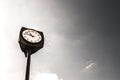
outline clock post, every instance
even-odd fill
[[[27,58],[26,70],[25,79],[25,80],[29,80],[30,70],[31,55],[38,51],[39,49],[43,48],[44,44],[44,37],[43,32],[28,28],[22,27],[20,31],[19,38],[19,42],[18,40],[21,49],[24,53],[26,58]]]
[[[26,69],[25,80],[29,80],[30,70],[30,64],[31,58],[31,54],[30,53],[32,52],[29,52],[27,58],[27,62]]]

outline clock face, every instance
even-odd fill
[[[28,29],[29,30],[24,30],[22,33],[23,38],[29,42],[32,43],[37,43],[41,41],[42,39],[41,34],[40,36],[40,32],[39,34],[38,32],[34,30]]]

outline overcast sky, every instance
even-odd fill
[[[44,48],[32,55],[31,68],[31,80],[49,80],[44,77],[45,76],[52,80],[108,80],[120,80],[120,35],[119,37],[120,31],[120,27],[119,29],[120,23],[119,24],[120,18],[119,13],[120,15],[119,0],[118,2],[110,0],[109,1],[105,0],[0,0],[0,36],[1,34],[0,41],[1,46],[0,49],[1,50],[0,57],[0,80],[24,80],[26,64],[26,59],[23,52],[20,49],[18,42],[19,32],[22,26],[30,28],[36,29],[43,32],[45,36],[45,43]]]

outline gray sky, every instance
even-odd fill
[[[120,62],[120,36],[119,38],[120,30],[119,25],[120,18],[119,14],[120,14],[119,2],[114,1],[96,0],[0,0],[0,30],[1,36],[0,41],[1,45],[0,62],[0,80],[24,80],[25,71],[26,63],[26,59],[22,51],[20,50],[18,42],[19,32],[22,26],[23,26],[39,30],[44,32],[45,38],[45,44],[44,48],[40,50],[35,54],[32,55],[31,70],[31,80],[47,80],[41,78],[42,73],[50,74],[56,78],[52,80],[57,80],[58,77],[61,80],[120,80],[120,68],[119,70],[120,65],[119,60]],[[50,76],[46,75],[50,80]]]

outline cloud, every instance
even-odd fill
[[[86,71],[87,69],[87,71],[92,69],[96,64],[96,63],[91,60],[89,61],[88,61],[86,65],[83,69],[83,71]]]
[[[32,76],[32,80],[64,80],[62,79],[58,79],[58,78],[57,74],[53,73],[38,73],[34,76]]]
[[[85,69],[89,69],[93,67],[95,64],[96,63],[91,63],[85,67]]]

